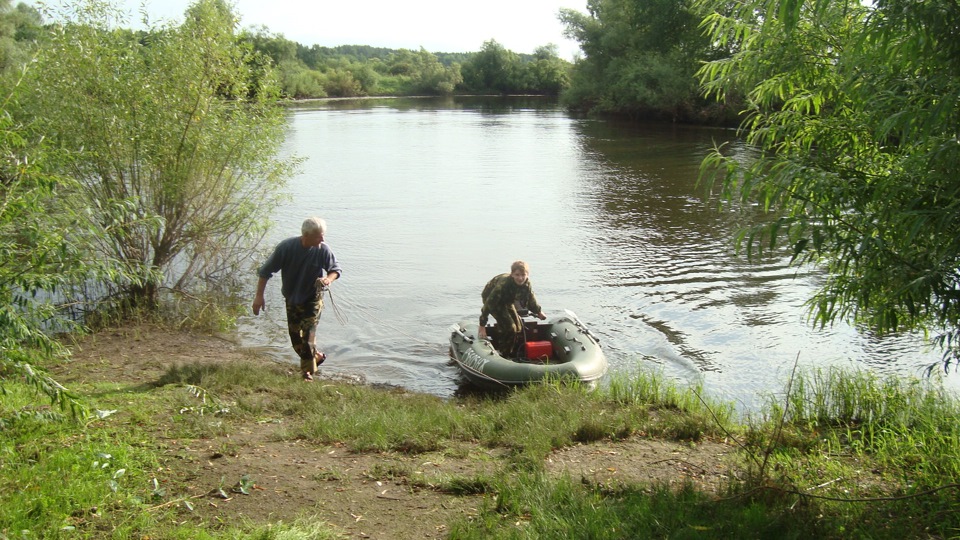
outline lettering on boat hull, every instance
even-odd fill
[[[477,354],[474,349],[468,348],[461,358],[461,363],[470,368],[481,372],[489,361],[489,359],[484,358]]]

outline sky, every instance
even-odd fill
[[[477,3],[447,0],[233,0],[242,27],[266,26],[270,32],[307,46],[367,45],[397,49],[418,50],[422,47],[431,52],[474,52],[480,50],[484,42],[493,39],[515,53],[532,53],[537,47],[551,43],[557,45],[560,57],[571,61],[579,50],[577,42],[563,37],[563,26],[557,18],[560,8],[571,8],[585,13],[587,0],[487,0]],[[130,14],[128,27],[141,28],[140,6],[143,2],[151,20],[180,20],[189,0],[111,0]],[[46,0],[47,5],[57,5],[56,0]],[[26,2],[35,5],[39,0]]]

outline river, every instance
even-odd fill
[[[750,155],[732,130],[662,125],[641,125],[572,117],[550,100],[538,98],[430,98],[309,102],[291,108],[285,152],[305,159],[300,173],[289,183],[290,201],[278,210],[263,249],[298,233],[301,220],[313,214],[328,220],[327,240],[344,269],[319,324],[319,345],[330,356],[322,371],[377,384],[388,384],[447,397],[460,389],[458,373],[447,357],[450,324],[479,316],[481,288],[518,258],[530,263],[533,287],[548,316],[572,309],[602,340],[613,374],[655,367],[682,383],[702,382],[708,393],[750,411],[764,395],[781,390],[796,360],[801,369],[834,365],[914,377],[940,358],[916,334],[877,337],[842,323],[820,331],[809,326],[804,303],[822,277],[817,272],[790,267],[783,252],[750,262],[733,252],[732,238],[743,218],[741,212],[717,210],[696,185],[700,160],[715,144],[728,143],[729,152]],[[267,313],[240,319],[241,343],[296,365],[297,359],[288,344],[278,276],[267,285]],[[955,389],[960,385],[952,373],[944,382]]]

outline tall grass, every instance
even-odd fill
[[[632,374],[616,374],[612,376],[605,392],[606,398],[615,403],[634,406],[641,405],[660,411],[660,417],[664,419],[659,428],[653,432],[672,439],[695,440],[704,434],[718,434],[728,429],[734,429],[735,408],[731,402],[723,402],[705,397],[701,381],[690,387],[683,387],[668,379],[660,370],[641,370]]]
[[[608,389],[592,389],[576,384],[548,383],[515,390],[506,394],[449,401],[430,396],[400,392],[390,392],[359,386],[329,386],[305,396],[302,405],[303,425],[290,434],[324,442],[345,441],[355,451],[391,451],[413,452],[438,451],[455,442],[477,442],[486,446],[507,448],[516,466],[536,470],[550,451],[573,444],[605,439],[623,439],[639,432],[662,435],[675,439],[697,440],[705,434],[717,432],[716,420],[693,394],[661,379],[650,380],[644,376],[634,382],[616,382]],[[724,405],[713,405],[721,419],[729,419],[732,408]],[[658,395],[650,394],[648,388],[659,388]],[[651,409],[663,409],[659,414],[651,415]]]
[[[451,528],[451,539],[493,538],[834,538],[867,537],[873,538],[954,537],[960,530],[960,503],[949,483],[955,482],[958,451],[957,400],[937,386],[920,381],[882,379],[871,374],[838,371],[802,373],[788,386],[788,416],[783,419],[784,399],[771,396],[761,413],[765,423],[730,428],[736,435],[761,439],[763,444],[744,444],[743,450],[757,453],[752,463],[768,463],[762,454],[773,452],[768,468],[757,478],[747,465],[743,479],[730,481],[730,498],[717,500],[688,486],[678,490],[664,486],[625,486],[615,489],[532,472],[499,479],[476,518],[459,522]],[[603,398],[625,405],[650,402],[653,416],[682,409],[687,417],[708,414],[717,424],[731,421],[733,408],[701,401],[699,388],[683,390],[662,379],[658,373],[637,378],[613,378]],[[893,474],[874,469],[878,463]],[[921,491],[938,485],[949,489]],[[788,429],[778,429],[784,419]]]
[[[829,521],[812,517],[809,509],[801,508],[788,513],[757,503],[719,503],[688,485],[678,489],[663,486],[627,487],[611,491],[589,488],[567,476],[555,479],[536,474],[522,474],[510,480],[504,479],[499,485],[495,496],[486,498],[476,519],[458,521],[451,527],[449,538],[455,540],[554,538],[588,538],[598,540],[636,538],[828,538]]]
[[[297,435],[324,442],[348,441],[351,450],[360,452],[394,450],[415,453],[439,450],[447,440],[461,438],[469,439],[476,428],[468,411],[444,406],[439,398],[425,395],[377,391],[361,386],[339,386],[320,389],[304,406],[302,427],[295,431]]]
[[[960,401],[933,381],[895,377],[881,377],[872,373],[831,368],[798,373],[793,383],[792,390],[786,398],[788,420],[796,426],[821,433],[828,446],[827,452],[868,455],[918,487],[927,487],[960,481]],[[783,401],[772,397],[767,402],[768,419],[783,415]]]

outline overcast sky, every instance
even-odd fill
[[[561,57],[570,61],[579,50],[577,43],[563,37],[563,26],[556,17],[561,7],[586,12],[586,0],[485,0],[477,3],[446,0],[235,0],[236,11],[241,17],[241,27],[265,25],[271,32],[282,34],[288,39],[307,45],[317,44],[327,46],[354,44],[417,50],[422,47],[431,52],[477,52],[486,40],[494,39],[508,49],[518,53],[532,53],[536,47],[552,43],[557,45]],[[144,0],[150,19],[180,20],[191,0]],[[139,28],[141,0],[112,0],[130,13],[130,27]],[[58,5],[58,0],[43,0],[49,5]],[[40,0],[26,2],[36,5]]]

